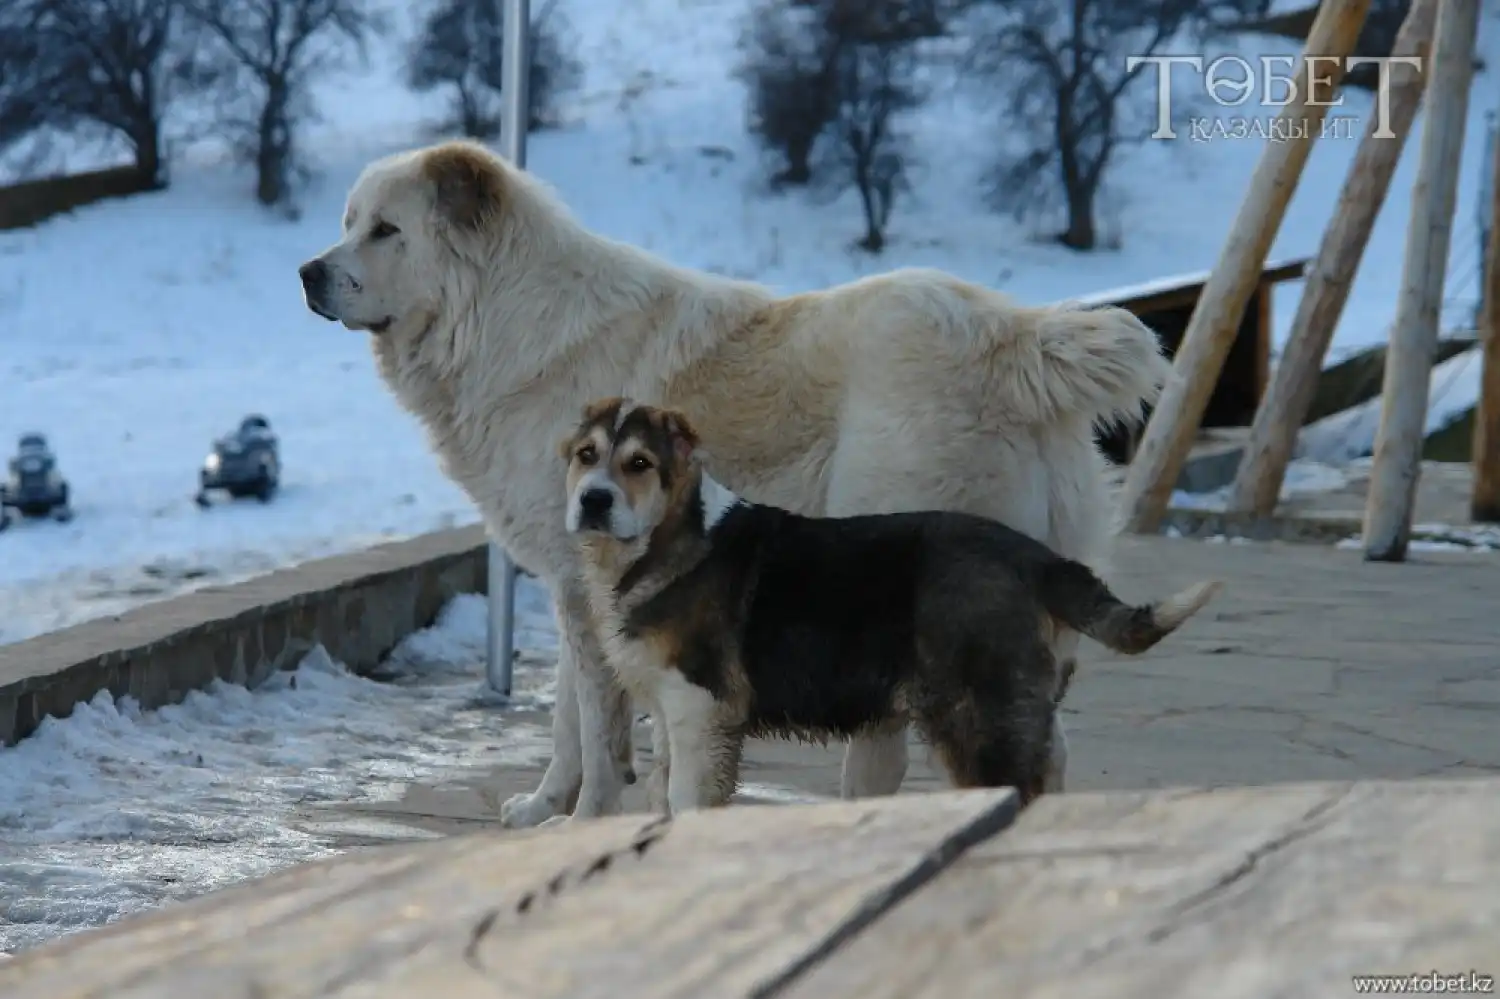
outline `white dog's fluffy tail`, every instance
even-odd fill
[[[998,381],[996,396],[1019,423],[1040,424],[1081,415],[1102,426],[1119,421],[1138,423],[1143,415],[1142,404],[1154,402],[1171,369],[1155,333],[1127,309],[1116,307],[1089,308],[1074,304],[1021,309],[1021,321],[1031,327],[1014,330],[1007,349],[995,358],[994,374]]]

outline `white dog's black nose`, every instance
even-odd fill
[[[602,522],[609,514],[613,506],[614,498],[611,492],[601,489],[589,489],[580,495],[579,500],[580,511],[585,522]]]
[[[305,292],[310,299],[321,299],[326,290],[329,278],[329,273],[326,264],[320,259],[316,259],[303,264],[299,269],[299,273]]]

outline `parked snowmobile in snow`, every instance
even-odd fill
[[[200,489],[194,499],[201,508],[210,507],[209,490],[224,490],[231,498],[254,497],[268,503],[278,489],[280,472],[278,439],[264,416],[253,414],[244,418],[236,430],[215,441],[200,471]]]
[[[9,460],[6,479],[0,485],[0,531],[12,524],[11,509],[26,517],[50,517],[57,522],[67,522],[73,517],[69,503],[69,486],[58,470],[56,457],[41,433],[25,433],[19,438],[16,454]]]

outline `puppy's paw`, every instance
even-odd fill
[[[552,828],[568,824],[572,821],[572,817],[567,815],[554,815],[540,823],[536,828],[543,829]]]
[[[534,828],[554,818],[566,819],[567,815],[560,815],[554,802],[540,794],[522,793],[513,796],[502,804],[500,811],[501,826],[514,829]]]
[[[647,795],[648,807],[651,812],[659,814],[669,814],[668,799],[668,769],[664,766],[656,766],[647,779]]]

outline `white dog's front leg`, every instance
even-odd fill
[[[846,799],[893,795],[898,791],[905,777],[909,762],[906,732],[906,725],[894,729],[857,736],[850,740],[846,750],[841,779],[841,797]]]
[[[502,804],[500,815],[502,825],[511,828],[533,828],[554,817],[565,815],[571,802],[578,793],[583,776],[579,721],[579,708],[576,677],[578,668],[568,642],[563,641],[557,665],[557,686],[552,725],[553,755],[538,787],[534,792],[517,794]]]
[[[588,818],[619,813],[622,808],[622,794],[630,764],[631,714],[629,698],[605,658],[586,599],[580,589],[568,585],[559,596],[558,607],[560,631],[576,665],[575,674],[578,714],[578,734],[581,753],[581,781],[573,818]]]
[[[578,672],[580,739],[582,750],[582,783],[573,815],[574,819],[616,814],[622,810],[622,796],[625,783],[619,758],[614,748],[617,743],[616,726],[629,724],[629,703],[625,692],[601,657],[581,667]]]

